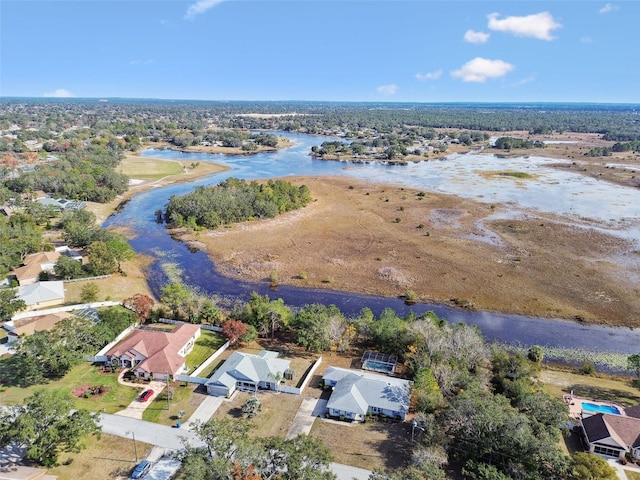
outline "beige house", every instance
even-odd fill
[[[106,353],[108,363],[124,368],[132,368],[137,377],[147,379],[152,375],[154,380],[166,380],[168,375],[174,376],[186,372],[185,357],[192,350],[196,340],[201,334],[200,325],[182,324],[170,332],[139,329],[135,330]]]
[[[43,282],[38,282],[24,286],[17,287],[17,298],[22,299],[26,305],[26,310],[33,310],[47,308],[63,304],[65,299],[64,285],[62,281],[47,281]]]
[[[25,286],[33,284],[39,280],[39,276],[41,272],[54,273],[54,267],[62,253],[55,251],[53,252],[43,252],[27,255],[23,261],[23,265],[13,271],[13,274],[16,278],[20,286]]]
[[[55,313],[25,318],[8,322],[6,322],[3,326],[8,333],[9,342],[12,342],[23,336],[27,336],[39,331],[49,331],[59,322],[66,318],[72,317],[73,315],[67,312],[58,312],[60,313]]]

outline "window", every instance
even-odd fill
[[[619,450],[612,448],[601,446],[596,445],[594,448],[594,453],[596,454],[618,458],[620,454],[620,450]]]

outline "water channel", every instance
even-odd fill
[[[164,208],[170,196],[188,193],[196,186],[216,184],[230,176],[247,179],[273,178],[297,175],[346,175],[365,180],[380,181],[416,188],[466,196],[481,201],[512,204],[514,213],[525,207],[562,215],[578,223],[629,238],[640,238],[640,191],[616,186],[546,166],[552,160],[534,157],[501,159],[492,155],[481,154],[453,155],[442,161],[424,162],[409,166],[389,166],[378,164],[358,164],[316,160],[308,155],[312,145],[318,145],[327,139],[323,137],[277,132],[293,141],[293,146],[279,151],[243,156],[182,152],[152,149],[142,152],[143,156],[199,162],[213,162],[227,166],[229,170],[186,184],[177,184],[149,190],[134,196],[119,212],[107,220],[104,226],[126,226],[136,235],[130,242],[136,252],[150,256],[154,259],[147,273],[151,289],[157,296],[167,280],[162,264],[175,264],[181,273],[183,282],[209,294],[247,299],[253,291],[283,300],[293,306],[315,303],[335,304],[348,316],[368,306],[377,314],[388,307],[403,315],[412,311],[418,313],[431,310],[449,321],[478,325],[486,340],[527,345],[537,344],[549,348],[584,350],[625,354],[637,353],[640,348],[640,329],[616,328],[590,325],[564,320],[455,309],[448,306],[418,303],[407,307],[401,299],[365,295],[327,290],[280,286],[273,292],[268,285],[242,282],[219,275],[213,263],[204,252],[191,252],[186,245],[171,238],[163,225],[155,223],[154,211]],[[509,167],[535,172],[535,180],[527,182],[526,187],[516,183],[499,185],[486,179],[477,172],[506,168],[506,161]]]

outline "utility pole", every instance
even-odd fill
[[[166,391],[167,397],[167,408],[169,412],[170,410],[170,399],[171,393],[169,385],[170,385],[169,378],[169,373],[167,373],[166,378],[166,383],[167,383],[166,387],[167,393]]]
[[[135,436],[135,432],[133,431],[127,432],[132,434],[133,443],[134,447],[135,458],[135,462],[138,463],[138,455],[136,441]]]

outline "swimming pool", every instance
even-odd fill
[[[363,364],[363,369],[365,369],[380,372],[388,373],[392,373],[395,367],[394,364],[386,363],[373,360],[366,360]]]
[[[620,415],[621,414],[620,410],[616,407],[612,405],[603,405],[595,404],[587,402],[582,402],[581,405],[582,410],[587,412],[594,413],[604,413]]]

